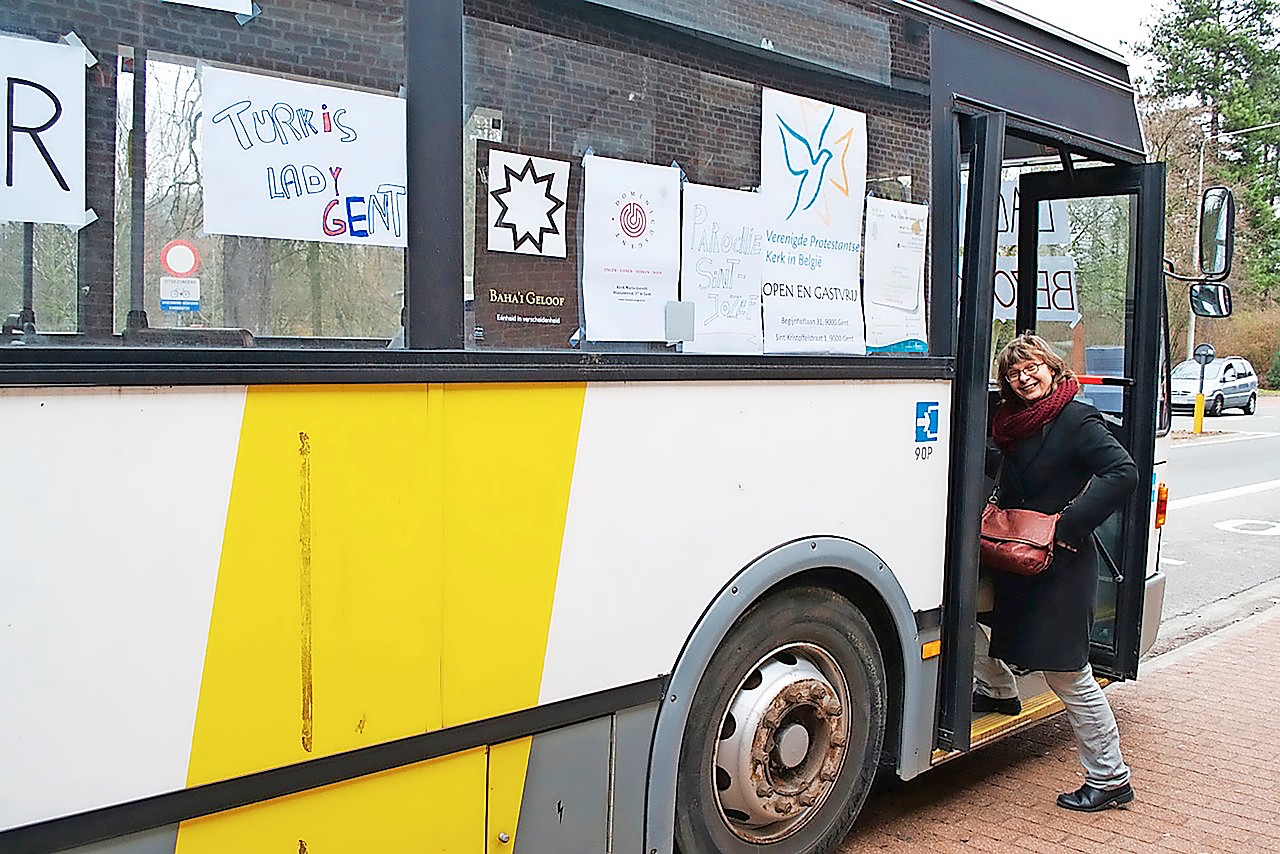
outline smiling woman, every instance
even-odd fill
[[[1085,784],[1074,792],[1059,795],[1057,805],[1070,810],[1095,811],[1134,800],[1128,768],[1121,756],[1117,723],[1089,665],[1090,638],[1095,616],[1100,558],[1093,530],[1126,504],[1137,483],[1137,467],[1127,451],[1108,430],[1099,411],[1073,398],[1080,386],[1066,364],[1041,337],[1023,333],[1008,344],[997,358],[1003,398],[992,424],[992,438],[999,451],[995,500],[1002,509],[1019,508],[1056,517],[1051,562],[1046,570],[1030,576],[993,571],[990,658],[978,661],[979,690],[973,704],[1014,716],[1021,711],[1012,666],[1025,671],[1043,671],[1046,683],[1065,705],[1085,771]]]

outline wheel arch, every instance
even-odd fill
[[[735,623],[755,602],[778,591],[802,584],[815,584],[833,589],[857,605],[868,619],[880,645],[889,690],[890,714],[886,723],[885,750],[894,753],[897,774],[907,780],[927,765],[930,752],[936,676],[912,652],[920,647],[915,617],[904,591],[889,567],[871,550],[853,541],[837,537],[815,536],[790,542],[762,555],[734,576],[709,604],[690,633],[673,667],[655,725],[646,787],[645,850],[653,854],[670,854],[674,851],[673,824],[680,751],[692,698],[711,658]]]

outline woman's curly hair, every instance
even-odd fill
[[[1000,351],[996,361],[996,376],[1000,391],[1002,401],[1020,402],[1007,377],[1013,365],[1026,361],[1041,361],[1049,367],[1053,376],[1051,390],[1055,390],[1063,379],[1074,377],[1073,372],[1062,357],[1055,352],[1047,341],[1033,333],[1022,333],[1013,339]]]

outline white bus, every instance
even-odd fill
[[[0,537],[0,851],[138,854],[217,852],[800,852],[832,850],[848,832],[877,774],[910,778],[1059,710],[1035,676],[1024,677],[1021,716],[973,716],[970,705],[992,349],[1017,329],[1035,329],[1062,349],[1149,483],[1100,533],[1106,552],[1091,662],[1107,680],[1132,679],[1159,623],[1164,581],[1156,566],[1169,420],[1163,257],[1164,166],[1147,162],[1127,70],[1119,56],[985,0],[669,0],[443,0],[411,4],[334,0],[61,0],[0,7],[6,177],[0,199],[0,445],[6,453]]]

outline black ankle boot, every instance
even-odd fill
[[[1120,787],[1112,789],[1099,789],[1084,783],[1076,792],[1060,794],[1057,798],[1057,804],[1063,808],[1077,811],[1094,812],[1114,807],[1123,807],[1134,800],[1135,794],[1130,784],[1127,783]]]

